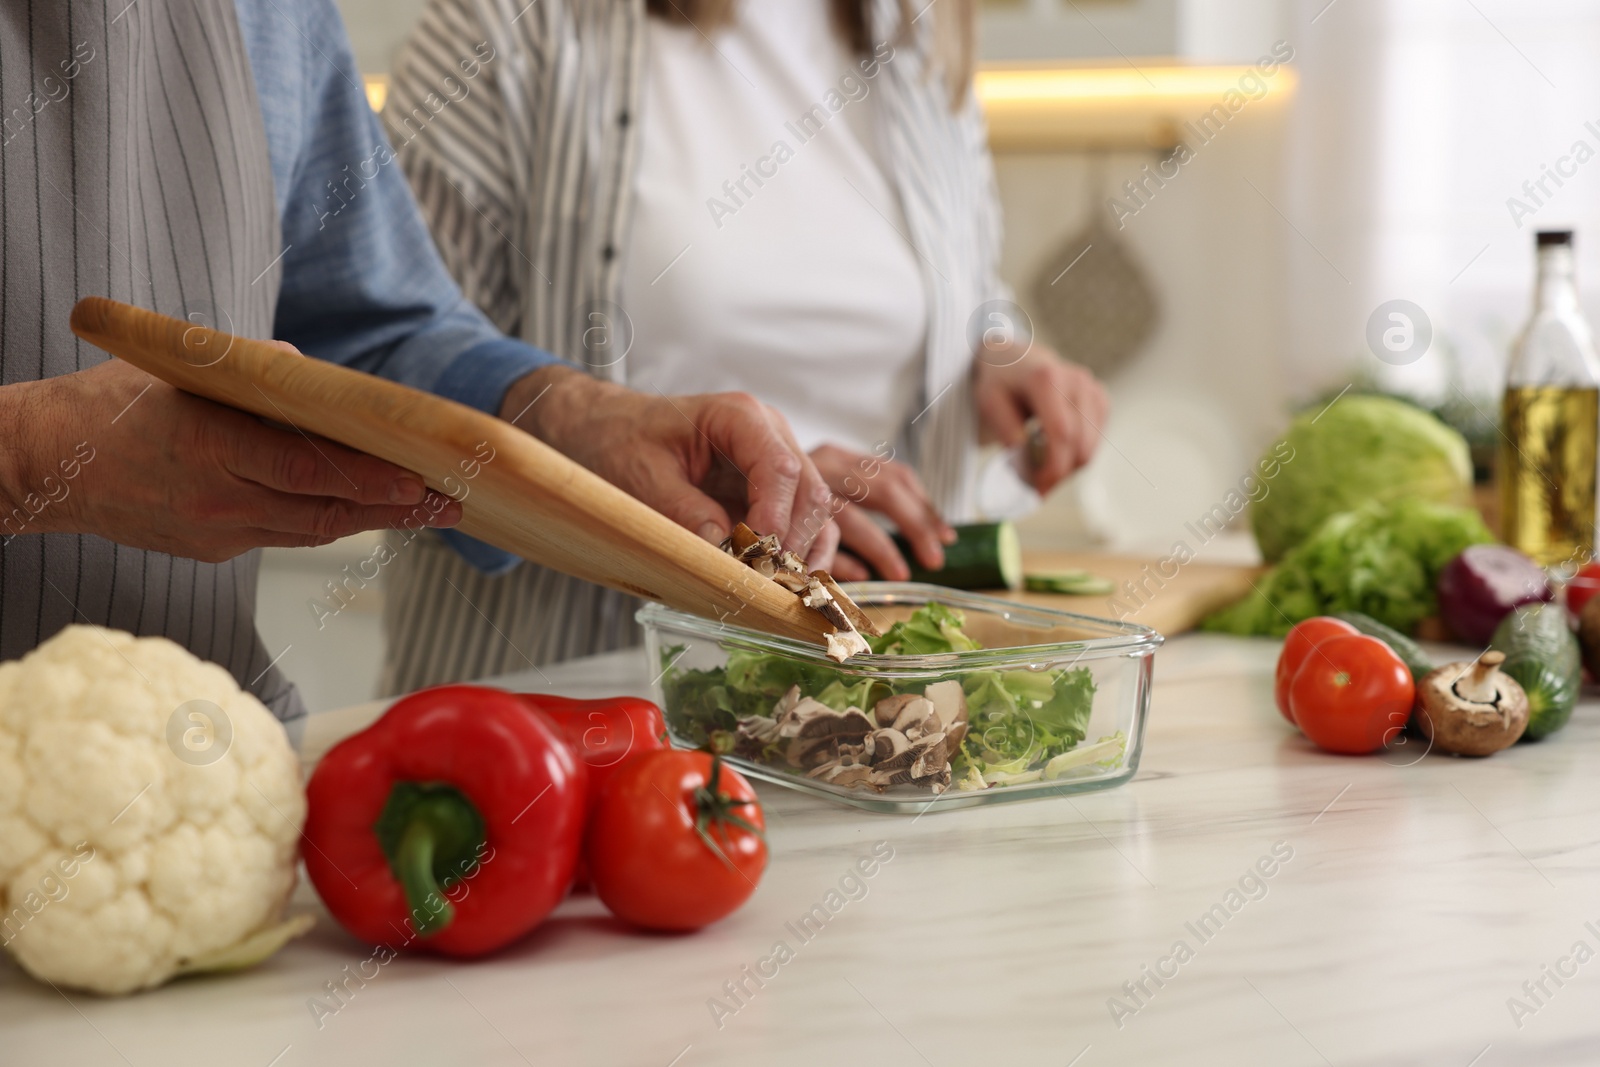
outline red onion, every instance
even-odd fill
[[[1526,603],[1551,601],[1554,594],[1545,571],[1525,555],[1508,545],[1482,544],[1467,548],[1441,570],[1437,584],[1440,613],[1447,626],[1462,640],[1475,645],[1487,645],[1498,623],[1515,608]]]

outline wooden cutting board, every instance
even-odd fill
[[[418,473],[430,487],[462,500],[461,531],[554,569],[695,614],[819,644],[833,628],[819,613],[802,605],[798,598],[530,435],[501,420],[453,402],[267,343],[233,336],[106,299],[90,297],[79,302],[72,313],[71,328],[80,337],[181,389],[371,454]]]
[[[1170,637],[1190,630],[1212,612],[1251,593],[1251,583],[1264,571],[1264,567],[1195,561],[1177,568],[1173,577],[1163,577],[1160,559],[1091,553],[1029,551],[1024,553],[1025,573],[1040,573],[1083,570],[1116,583],[1116,593],[1097,596],[1070,596],[1022,591],[998,594],[1005,598],[1057,609],[1139,623]],[[1175,564],[1167,564],[1165,573],[1172,574]]]

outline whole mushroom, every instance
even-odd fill
[[[1505,661],[1504,653],[1490,649],[1473,661],[1450,663],[1436,669],[1424,677],[1418,688],[1418,704],[1412,721],[1440,750],[1466,756],[1488,756],[1517,742],[1527,726],[1529,711],[1528,696],[1517,682],[1497,669]]]

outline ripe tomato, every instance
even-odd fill
[[[1357,634],[1332,637],[1316,646],[1316,654],[1307,658],[1290,683],[1288,702],[1295,722],[1311,741],[1327,751],[1348,754],[1373,753],[1407,724],[1415,698],[1414,680],[1403,661],[1380,639]]]
[[[1304,620],[1291,629],[1285,639],[1276,667],[1274,693],[1276,705],[1285,718],[1292,724],[1297,723],[1290,709],[1288,693],[1291,682],[1305,660],[1320,643],[1333,637],[1357,634],[1357,630],[1349,624],[1328,615]]]
[[[588,835],[588,858],[592,883],[602,902],[618,917],[647,929],[683,931],[697,929],[731,914],[751,895],[767,864],[763,815],[749,781],[719,760],[702,751],[663,750],[634,756],[619,769],[599,801]]]
[[[1583,565],[1576,573],[1566,588],[1566,605],[1569,612],[1574,618],[1578,616],[1584,606],[1600,589],[1600,561],[1592,561]]]

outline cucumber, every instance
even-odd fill
[[[902,535],[894,534],[894,540],[912,571],[910,580],[960,589],[1017,589],[1021,587],[1023,574],[1021,548],[1015,526],[1010,522],[956,526],[957,542],[944,547],[945,566],[937,571],[928,570],[917,562],[908,543]]]
[[[1434,669],[1435,665],[1424,651],[1407,636],[1369,616],[1358,612],[1339,612],[1335,617],[1355,627],[1360,633],[1380,639],[1391,648],[1404,663],[1412,675],[1414,682],[1420,683],[1423,677]]]
[[[1557,604],[1531,603],[1517,608],[1503,619],[1494,632],[1490,647],[1506,654],[1501,671],[1518,682],[1526,692],[1529,703],[1529,721],[1523,736],[1528,739],[1540,739],[1564,726],[1572,714],[1581,687],[1581,655],[1578,642],[1568,625],[1564,608]]]
[[[1089,596],[1110,594],[1115,591],[1115,583],[1085,570],[1071,570],[1058,572],[1028,574],[1024,576],[1024,588],[1029,591],[1066,595]]]

